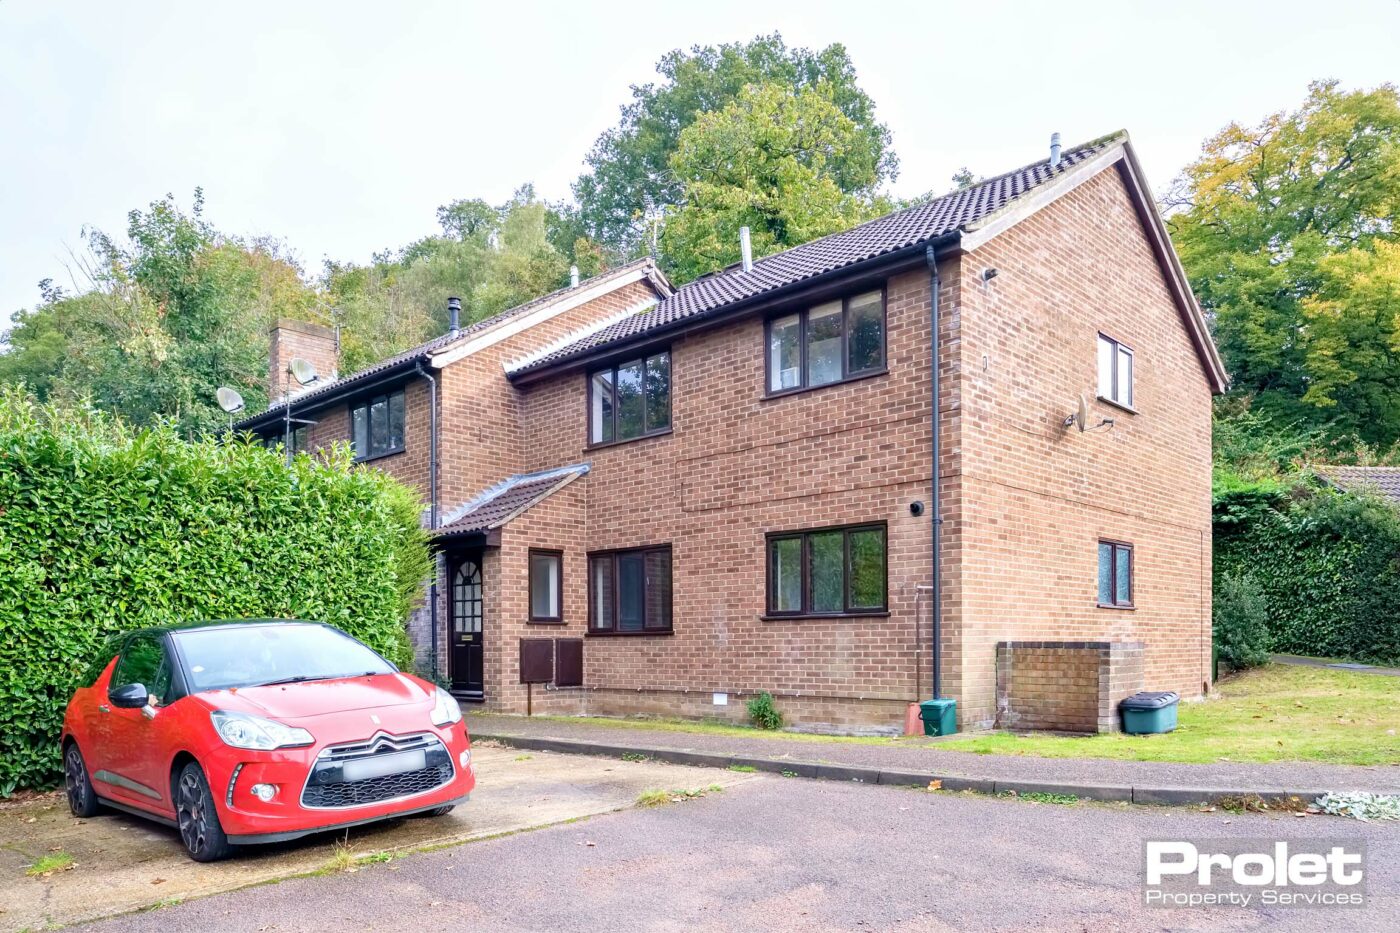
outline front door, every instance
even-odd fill
[[[482,633],[483,605],[482,566],[478,555],[462,558],[453,571],[450,604],[450,675],[452,691],[473,698],[482,698],[484,694]]]

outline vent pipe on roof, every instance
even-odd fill
[[[750,229],[748,226],[741,226],[739,233],[740,237],[741,259],[742,271],[747,272],[752,271],[753,266]]]
[[[460,332],[460,322],[461,300],[457,297],[449,297],[447,302],[448,306],[449,320],[449,332],[451,336],[456,337]]]
[[[1054,132],[1051,137],[1049,166],[1053,169],[1059,166],[1061,159],[1061,138],[1059,132]]]
[[[580,280],[580,275],[578,265],[571,265],[569,270],[571,287],[577,287]]]

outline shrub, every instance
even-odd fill
[[[57,739],[67,701],[113,635],[147,626],[220,618],[284,617],[326,621],[361,639],[402,667],[412,662],[404,622],[431,570],[417,502],[410,491],[378,471],[354,469],[347,449],[332,452],[323,463],[301,454],[289,469],[280,455],[248,440],[185,442],[170,428],[135,430],[92,410],[41,408],[13,387],[0,392],[0,797],[19,787],[48,785],[61,774]]]
[[[749,716],[752,722],[759,728],[767,730],[776,730],[781,728],[784,722],[784,718],[781,712],[776,708],[772,695],[766,691],[758,694],[748,701],[746,705]]]
[[[1259,587],[1268,610],[1266,623],[1273,651],[1383,663],[1400,661],[1400,615],[1394,609],[1400,602],[1400,514],[1391,504],[1376,496],[1301,485],[1271,508],[1260,510],[1247,521],[1215,529],[1215,579],[1218,594],[1227,576],[1249,576]]]
[[[1268,615],[1263,591],[1253,577],[1245,575],[1225,574],[1216,584],[1214,592],[1214,638],[1220,659],[1236,670],[1259,666],[1268,662],[1270,655],[1270,636],[1267,623]]]

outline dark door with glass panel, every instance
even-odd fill
[[[452,691],[476,698],[484,697],[482,628],[483,618],[483,594],[481,561],[478,556],[470,556],[459,561],[453,570],[449,611],[451,624],[449,672]]]

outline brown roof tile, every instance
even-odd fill
[[[1350,492],[1370,491],[1378,494],[1400,507],[1400,467],[1323,466],[1319,471],[1336,486]]]
[[[488,489],[456,510],[436,532],[435,537],[446,537],[484,532],[500,527],[520,513],[589,471],[589,464],[578,464],[541,472],[513,476]]]

